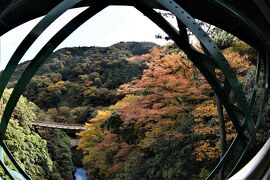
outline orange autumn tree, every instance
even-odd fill
[[[220,155],[220,139],[216,138],[219,136],[219,128],[217,125],[219,124],[217,116],[216,106],[217,106],[215,101],[212,97],[210,100],[202,103],[197,104],[194,108],[192,112],[195,118],[195,125],[192,130],[197,134],[199,134],[201,138],[195,144],[195,148],[194,152],[198,161],[203,161],[216,158]],[[224,55],[234,70],[240,83],[244,83],[248,72],[250,68],[254,68],[252,61],[253,54],[250,52],[251,48],[247,45],[242,42],[236,42],[241,44],[241,51],[235,50],[240,47],[236,46],[223,50]],[[228,118],[224,111],[225,117],[226,141],[229,142],[236,136],[235,131],[232,123]],[[219,79],[223,79],[220,72],[216,72],[219,78]]]
[[[193,68],[183,53],[176,54],[172,52],[168,52],[167,49],[156,48],[149,54],[130,58],[129,61],[133,61],[140,59],[151,59],[145,64],[149,67],[144,72],[142,77],[120,87],[119,91],[126,94],[126,97],[106,110],[99,111],[96,117],[92,119],[86,126],[87,130],[80,133],[79,136],[81,137],[79,146],[85,153],[84,160],[84,164],[89,167],[89,173],[96,177],[98,176],[109,177],[124,170],[124,166],[131,162],[127,160],[128,156],[133,152],[141,149],[145,149],[155,144],[159,137],[163,137],[169,140],[173,139],[178,140],[184,136],[180,132],[173,128],[179,119],[181,119],[183,114],[189,114],[190,107],[184,101],[180,104],[181,94],[185,92],[185,96],[191,96],[198,90],[193,87],[194,81],[191,79]],[[205,94],[195,98],[201,99],[206,98]],[[124,155],[119,156],[119,152],[125,152]],[[110,145],[107,137],[111,138]],[[110,157],[111,161],[105,161]],[[104,150],[99,147],[106,147]],[[95,176],[96,171],[99,174]],[[111,119],[115,120],[112,123]]]
[[[219,140],[216,108],[213,97],[214,95],[210,87],[202,76],[192,65],[183,52],[179,51],[176,52],[166,47],[164,48],[154,48],[150,54],[146,54],[130,58],[129,61],[133,61],[145,59],[150,59],[146,62],[147,68],[140,79],[135,79],[129,83],[123,85],[117,90],[127,95],[114,105],[98,112],[95,118],[91,119],[86,125],[87,129],[79,134],[80,138],[79,148],[84,151],[84,163],[88,170],[88,173],[94,178],[133,178],[146,177],[172,179],[176,176],[179,177],[196,177],[205,161],[212,162],[218,158],[219,154]],[[231,56],[233,67],[236,66],[243,75],[246,67],[239,67],[239,63],[244,62],[242,57],[236,53],[230,50],[226,50],[225,55]],[[227,140],[230,141],[234,135],[232,125],[228,119],[226,119],[226,124],[228,131]],[[162,164],[164,169],[161,173],[156,168]],[[194,168],[197,170],[190,174]]]

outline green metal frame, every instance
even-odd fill
[[[60,16],[70,8],[86,6],[89,7],[75,17],[69,22],[50,39],[38,53],[27,67],[18,81],[9,99],[1,120],[0,127],[0,164],[7,174],[12,179],[30,179],[30,177],[21,169],[4,143],[6,129],[13,111],[21,95],[29,82],[39,68],[46,60],[59,44],[82,24],[106,7],[110,5],[130,5],[135,7],[166,32],[175,43],[187,54],[190,59],[205,77],[221,101],[231,120],[237,133],[237,135],[231,144],[226,153],[211,173],[207,179],[211,179],[217,172],[222,167],[226,166],[226,161],[236,146],[242,145],[244,150],[231,170],[230,176],[235,172],[251,147],[256,144],[256,133],[260,126],[268,99],[269,84],[270,36],[266,32],[270,32],[270,26],[267,22],[267,18],[262,14],[257,13],[258,17],[265,18],[265,21],[260,19],[260,22],[265,22],[265,26],[258,25],[253,19],[246,16],[247,12],[240,9],[237,4],[233,4],[223,0],[208,0],[203,3],[198,0],[183,1],[177,0],[136,0],[132,1],[116,0],[94,0],[90,1],[82,0],[56,0],[52,2],[42,2],[44,6],[36,4],[37,1],[31,0],[23,0],[11,1],[7,0],[0,3],[4,7],[0,9],[0,35],[1,35],[22,23],[33,18],[46,14],[42,19],[29,33],[21,43],[14,53],[5,69],[0,76],[0,97],[2,96],[9,80],[22,57],[39,36]],[[256,79],[254,85],[252,96],[249,101],[247,101],[241,86],[228,62],[216,45],[209,36],[196,21],[195,18],[200,18],[207,22],[214,23],[223,27],[228,31],[238,36],[253,45],[257,43],[256,47],[261,55],[258,59],[257,64]],[[264,73],[264,96],[260,106],[259,116],[256,120],[252,119],[251,110],[256,101],[257,89],[259,81],[261,69],[261,64],[263,64]],[[221,11],[214,11],[215,14],[223,13],[230,16],[224,20],[223,24],[219,21],[211,20],[212,12],[207,12],[209,16],[203,14],[200,10],[196,8],[196,3],[218,9]],[[153,9],[157,8],[169,11],[175,15],[177,19],[179,30],[175,28]],[[193,33],[201,43],[206,52],[201,53],[193,49],[188,40],[187,28]],[[37,5],[37,9],[41,10],[42,14],[37,11],[29,15],[22,10],[24,6],[32,6]],[[4,154],[8,157],[17,169],[17,172],[6,167],[4,160]],[[219,69],[225,77],[225,81],[221,83],[213,69]],[[13,17],[21,14],[25,14],[25,18],[13,22]],[[229,95],[232,91],[237,101],[236,105],[232,103]],[[235,27],[231,28],[228,24],[230,22],[229,17],[233,20]],[[246,1],[240,0],[243,5]],[[248,38],[250,34],[253,38]],[[248,4],[252,4],[251,0]]]

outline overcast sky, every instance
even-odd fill
[[[69,36],[58,48],[80,46],[109,46],[120,41],[149,41],[157,43],[161,45],[168,43],[167,41],[155,38],[155,35],[160,34],[166,35],[165,33],[142,14],[132,7],[128,7],[110,6],[89,20]],[[24,24],[5,34],[1,38],[1,57],[0,55],[1,64],[0,69],[4,68],[15,49],[27,34],[38,22],[42,18],[38,18]],[[84,9],[81,8],[68,11],[53,23],[40,37],[27,52],[22,61],[32,59],[42,47],[49,39],[51,37],[73,17]],[[173,22],[174,18],[169,20]]]

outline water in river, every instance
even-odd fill
[[[75,178],[75,180],[87,180],[86,171],[84,168],[77,168],[74,174]]]

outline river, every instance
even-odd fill
[[[84,168],[77,168],[74,174],[75,180],[87,180],[86,171]]]

